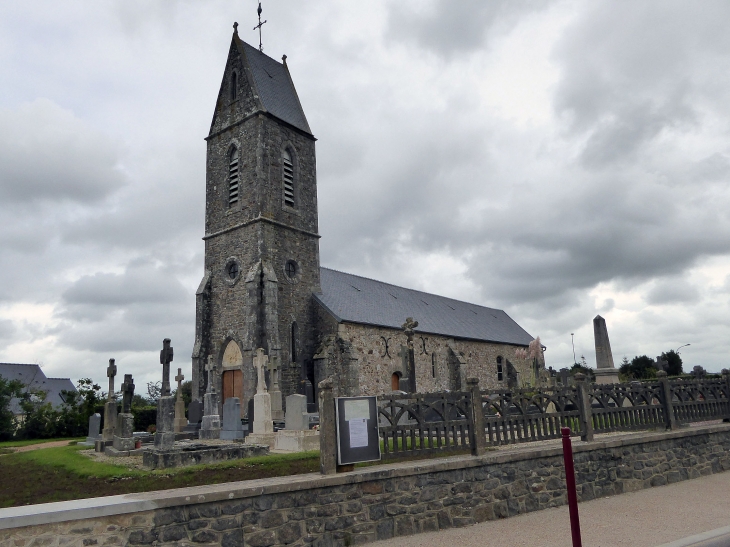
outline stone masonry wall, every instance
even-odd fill
[[[516,346],[451,338],[437,335],[416,333],[414,340],[414,348],[417,387],[419,392],[435,392],[454,388],[449,381],[448,359],[450,350],[458,352],[467,364],[461,372],[462,377],[479,377],[481,389],[494,389],[507,387],[507,358],[514,365],[521,378],[531,378],[531,365],[529,361],[515,358]],[[407,342],[405,334],[399,330],[343,322],[338,329],[338,336],[351,343],[358,360],[360,393],[364,395],[375,395],[391,392],[391,375],[396,372],[406,375],[405,364],[401,353]],[[497,356],[503,357],[503,382],[497,379]],[[386,355],[384,338],[388,340],[388,355]]]
[[[208,545],[264,547],[284,545],[347,546],[391,537],[464,526],[565,504],[566,498],[562,454],[558,444],[495,451],[481,457],[464,456],[432,461],[394,464],[330,476],[308,475],[123,496],[145,510],[130,514],[85,519],[77,512],[75,520],[60,522],[58,503],[52,512],[54,523],[42,524],[43,514],[32,507],[0,509],[0,547],[24,547],[32,545]],[[730,470],[730,424],[670,432],[636,434],[588,443],[577,442],[574,447],[579,501],[628,492]],[[103,498],[99,500],[99,512],[105,511]],[[160,509],[147,510],[155,502]]]

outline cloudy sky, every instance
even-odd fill
[[[575,333],[575,353],[595,367],[592,320],[597,313],[606,317],[615,360],[692,345],[681,350],[686,369],[699,364],[714,372],[728,366],[730,351],[730,97],[730,3],[723,1],[584,1],[264,0],[264,50],[277,60],[285,54],[317,144],[322,265],[502,309],[547,346],[546,363],[556,368],[572,364],[571,333]],[[242,38],[257,45],[255,1],[41,1],[0,3],[0,362],[42,362],[46,375],[103,380],[107,359],[115,356],[121,373],[134,373],[138,386],[159,377],[158,353],[164,336],[172,338],[176,365],[189,375],[194,329],[194,292],[202,276],[205,143],[235,20]]]

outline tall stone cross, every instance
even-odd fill
[[[109,361],[109,365],[106,372],[109,379],[109,383],[108,400],[112,400],[114,397],[114,380],[117,373],[117,367],[115,364],[115,359],[111,358]]]
[[[132,400],[133,399],[135,386],[133,382],[133,378],[131,374],[126,374],[122,387],[123,398],[122,405],[122,413],[130,413]]]
[[[418,321],[414,321],[412,317],[408,317],[402,327],[407,337],[407,355],[408,361],[407,365],[408,385],[408,391],[413,393],[417,391],[416,381],[415,360],[413,340],[414,338],[414,329],[419,325]]]
[[[207,371],[207,386],[206,393],[210,394],[215,393],[215,385],[214,378],[215,368],[213,362],[213,357],[209,355],[207,362],[205,366],[205,370]]]
[[[260,394],[267,393],[265,378],[265,372],[268,362],[268,357],[263,349],[264,348],[258,348],[253,359],[253,364],[257,372],[257,377],[258,381],[256,394]]]
[[[163,340],[163,348],[160,353],[160,362],[163,366],[163,376],[161,392],[161,396],[169,396],[171,392],[170,385],[170,364],[173,360],[173,347],[170,345],[171,341],[168,337]]]
[[[178,374],[175,378],[178,384],[177,389],[177,396],[178,400],[182,398],[182,381],[184,380],[184,376],[181,372],[181,368],[178,368]]]
[[[408,317],[402,327],[407,337],[407,342],[409,350],[413,350],[414,329],[419,325],[418,321],[414,321],[412,317]]]

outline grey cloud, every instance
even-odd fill
[[[10,320],[6,320],[2,319],[4,320],[0,320],[0,341],[7,341],[11,340],[15,333],[16,329],[14,323]]]
[[[686,303],[693,303],[698,301],[700,297],[699,290],[685,279],[659,279],[649,291],[646,296],[646,300],[649,304],[656,305]]]
[[[444,56],[481,48],[491,32],[503,33],[511,29],[526,13],[540,10],[551,4],[553,0],[492,0],[488,2],[476,0],[454,2],[446,0],[436,0],[430,3],[420,2],[404,2],[390,3],[387,34],[390,40],[410,42]]]
[[[6,206],[11,202],[36,202],[66,200],[84,203],[94,202],[104,198],[124,184],[125,178],[118,166],[120,155],[119,145],[107,137],[47,99],[39,99],[14,110],[0,110],[0,196]]]

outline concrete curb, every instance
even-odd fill
[[[722,528],[717,529],[692,536],[658,546],[656,547],[725,547],[730,545],[730,525]]]

